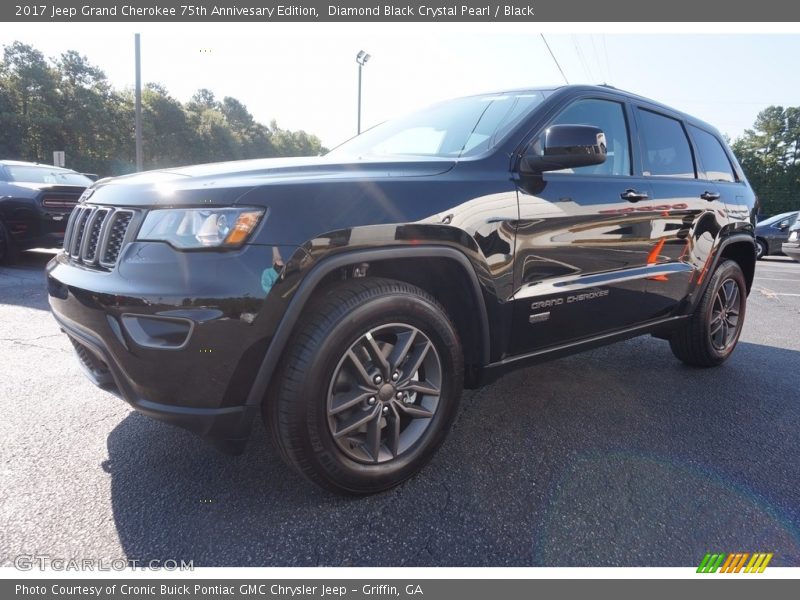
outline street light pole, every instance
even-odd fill
[[[362,75],[362,68],[371,57],[372,56],[362,50],[357,53],[356,59],[358,66],[358,95],[357,128],[357,133],[361,134],[361,119]]]

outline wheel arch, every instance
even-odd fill
[[[367,263],[369,275],[392,278],[417,286],[429,292],[440,301],[452,319],[462,341],[466,364],[480,367],[489,363],[490,349],[489,318],[482,290],[474,268],[465,254],[450,246],[419,245],[348,251],[321,258],[301,280],[274,334],[257,373],[246,402],[248,406],[257,406],[261,404],[280,359],[307,304],[318,290],[341,278],[336,276],[346,269]],[[424,261],[424,269],[413,270],[413,266],[420,265]],[[431,271],[449,275],[437,277],[431,275]]]
[[[754,279],[756,262],[755,253],[755,238],[748,235],[734,235],[727,239],[721,244],[717,259],[715,263],[714,268],[724,260],[729,259],[735,261],[740,267],[744,275],[748,294],[750,293]]]

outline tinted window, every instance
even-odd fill
[[[76,172],[53,169],[43,166],[31,166],[5,165],[12,181],[28,183],[40,183],[88,186],[93,183],[90,179]]]
[[[736,178],[729,160],[725,152],[718,139],[714,135],[691,125],[692,135],[696,143],[700,161],[708,179],[714,181],[735,182]]]
[[[679,121],[644,109],[638,109],[643,157],[643,174],[653,176],[665,176],[695,178],[695,171],[690,146],[683,127]]]
[[[622,104],[616,102],[594,99],[587,99],[578,101],[568,107],[554,119],[551,125],[558,124],[589,125],[601,128],[606,136],[607,152],[606,161],[602,164],[563,170],[559,172],[570,172],[588,174],[613,175],[631,175],[628,130]]]

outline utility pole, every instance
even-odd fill
[[[135,37],[135,142],[136,164],[136,170],[141,171],[143,167],[142,138],[141,105],[141,68],[140,45],[140,34],[136,32]]]

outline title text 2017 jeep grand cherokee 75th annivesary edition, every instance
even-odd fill
[[[149,416],[190,429],[229,452],[240,451],[259,412],[284,459],[311,480],[325,488],[354,493],[372,493],[397,484],[419,470],[443,440],[456,413],[462,387],[477,387],[509,369],[645,333],[668,340],[675,355],[686,364],[709,367],[727,360],[740,335],[755,262],[753,227],[755,197],[734,157],[713,127],[665,106],[607,87],[570,86],[479,95],[448,101],[373,128],[320,158],[241,161],[149,172],[99,182],[87,190],[69,222],[63,251],[47,265],[49,296],[54,316],[70,339],[89,378]]]

